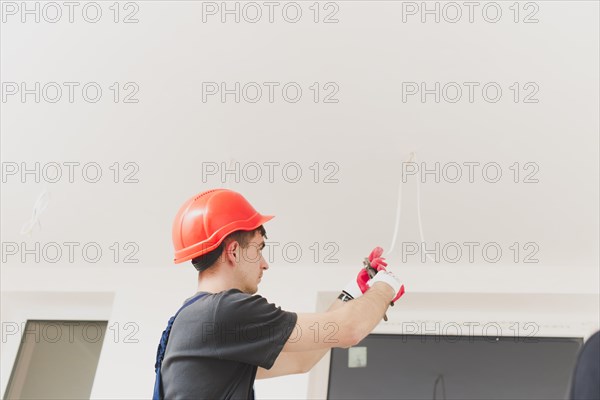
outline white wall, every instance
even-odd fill
[[[2,253],[1,284],[3,300],[48,291],[59,296],[37,304],[3,301],[2,323],[45,312],[61,318],[84,318],[103,312],[112,324],[136,323],[138,343],[105,341],[93,393],[94,398],[137,398],[151,395],[156,344],[168,318],[196,288],[193,267],[172,265],[171,222],[180,204],[195,193],[220,185],[239,190],[263,213],[277,215],[267,226],[269,240],[277,242],[261,292],[271,301],[291,311],[314,311],[318,291],[338,291],[352,275],[364,256],[376,245],[391,249],[402,164],[412,151],[427,167],[474,162],[499,164],[503,175],[499,183],[489,183],[479,174],[471,184],[465,176],[458,184],[426,177],[419,187],[413,175],[404,183],[399,235],[389,259],[391,268],[405,279],[408,292],[533,293],[599,294],[598,180],[599,38],[597,2],[522,2],[517,24],[511,2],[499,2],[503,17],[496,23],[486,22],[479,7],[470,24],[466,7],[458,23],[422,21],[407,11],[422,2],[337,2],[320,9],[319,20],[334,11],[339,23],[313,23],[312,2],[298,2],[304,17],[297,23],[288,23],[277,13],[273,23],[221,22],[219,16],[203,15],[209,2],[145,2],[121,8],[117,24],[109,2],[99,3],[103,14],[98,23],[85,22],[78,7],[70,24],[66,6],[59,22],[21,20],[20,3],[3,2],[0,69],[3,89],[0,124],[2,169],[1,214]],[[304,89],[302,100],[291,104],[278,95],[272,104],[265,97],[257,103],[212,97],[201,100],[205,82],[241,83],[294,82]],[[477,252],[472,262],[465,254],[458,262],[435,263],[402,253],[402,242],[420,242],[418,208],[427,244],[466,243],[497,244],[504,254],[494,263]],[[406,82],[427,82],[427,88],[457,82],[465,92],[457,103],[401,96]],[[307,375],[256,382],[260,398],[304,397],[308,380]],[[259,182],[233,181],[231,175],[202,176],[208,165],[240,161],[240,169],[262,165]],[[57,103],[47,101],[54,92],[40,93],[40,101],[7,94],[13,83],[31,88],[57,81],[65,93]],[[497,83],[504,92],[499,102],[488,102],[479,94],[469,103],[465,82]],[[64,82],[96,82],[104,91],[97,103],[85,101],[78,90],[71,104]],[[30,237],[19,233],[44,189],[51,198]],[[110,294],[98,309],[73,302],[72,308],[59,305],[77,292]],[[4,390],[17,347],[14,336],[2,343],[2,386]],[[82,164],[97,162],[103,177],[95,184],[82,177]],[[281,166],[294,163],[301,167],[302,179],[292,184],[293,173],[283,176]],[[126,82],[137,84],[136,103],[123,103]],[[525,162],[537,166],[536,183],[523,183]],[[323,103],[328,81],[337,87],[336,103]],[[303,250],[298,260],[281,251],[287,243]],[[61,166],[62,177],[55,184],[47,181],[54,175],[53,162]],[[280,162],[271,183],[265,163]],[[40,179],[21,173],[39,163]],[[310,87],[316,81],[322,86],[317,104]],[[71,183],[66,163],[79,162]],[[513,163],[520,163],[519,183],[513,182]],[[111,84],[119,82],[120,96],[115,104]],[[514,102],[513,82],[519,82],[520,99]],[[537,87],[536,103],[522,102]],[[139,23],[120,22],[133,11]],[[534,15],[538,23],[522,23],[525,15]],[[103,252],[97,263],[91,260],[97,247]],[[535,263],[523,262],[533,248]],[[70,242],[76,242],[72,260],[68,254]],[[598,326],[597,318],[591,316],[583,322]],[[323,182],[333,171],[336,182]],[[315,183],[315,161],[320,174]],[[520,248],[516,260],[513,244]]]
[[[167,320],[179,306],[180,302],[195,292],[195,275],[192,268],[142,266],[138,268],[120,269],[108,265],[104,267],[39,269],[6,267],[2,271],[2,282],[11,282],[11,289],[3,291],[2,326],[42,316],[51,319],[108,319],[109,328],[102,350],[92,394],[92,398],[150,398],[154,378],[153,369],[156,347]],[[476,306],[452,309],[424,304],[421,300],[405,309],[398,307],[390,311],[390,327],[393,323],[399,332],[402,322],[423,319],[461,322],[468,315],[473,319],[473,308],[482,322],[515,320],[547,324],[550,320],[564,325],[566,320],[575,327],[566,331],[582,337],[599,328],[597,286],[598,274],[595,270],[575,275],[567,283],[557,280],[557,268],[537,268],[524,272],[514,268],[505,270],[478,267],[449,270],[406,267],[402,273],[409,291],[406,295],[407,303],[414,296],[421,296],[431,293],[431,302],[444,301],[443,293],[470,293],[475,296]],[[259,293],[284,309],[299,312],[312,312],[316,310],[318,292],[338,291],[353,274],[354,266],[316,266],[305,265],[296,267],[272,266],[261,283]],[[504,305],[487,301],[486,293],[500,293],[517,298],[524,293],[553,294],[557,296],[595,294],[584,308],[580,304],[574,309],[558,309],[556,302],[551,302],[524,313],[523,306],[517,300]],[[258,398],[305,398],[308,390],[308,374],[255,381]],[[2,343],[2,388],[4,392],[21,335],[4,332],[5,338]],[[112,291],[115,295],[94,295],[94,292]],[[24,296],[40,300],[33,304],[24,300]],[[385,322],[379,331],[389,332]],[[514,335],[514,330],[503,332],[509,336]],[[55,293],[55,299],[51,299],[47,292]],[[490,272],[496,273],[495,279],[490,279]],[[97,299],[91,305],[89,297]],[[595,282],[587,278],[596,276]],[[67,295],[75,292],[77,297]]]

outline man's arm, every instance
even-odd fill
[[[301,367],[301,374],[310,371],[322,358],[330,349],[325,347],[324,349],[312,350],[301,352],[295,352],[288,353],[296,355],[299,359],[298,363]],[[331,305],[327,311],[332,311],[339,308],[345,304],[345,302],[337,298]]]
[[[333,310],[321,313],[299,313],[294,332],[283,347],[283,351],[296,352],[309,351],[336,347],[347,348],[355,345],[365,338],[382,319],[394,296],[394,290],[389,284],[382,282],[375,282],[361,297],[344,303]],[[333,334],[331,326],[336,329]]]
[[[298,321],[296,327],[300,331],[299,339],[289,340],[269,371],[259,366],[257,373],[257,379],[308,372],[327,352],[332,347],[349,348],[364,339],[381,320],[393,297],[395,291],[388,285],[378,281],[360,298],[346,302],[337,299],[326,313],[298,314]],[[330,326],[334,326],[336,331],[332,338],[331,331]]]
[[[306,373],[314,367],[329,350],[329,348],[322,349],[294,352],[281,351],[272,367],[268,370],[261,367],[258,367],[256,379],[262,379],[292,374]],[[344,305],[343,301],[337,298],[326,311],[332,311]]]

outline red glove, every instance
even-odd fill
[[[369,281],[368,284],[370,286],[377,282],[383,282],[391,286],[394,291],[397,295],[392,299],[392,303],[393,303],[402,296],[405,292],[404,285],[400,281],[393,273],[383,270],[376,274],[374,278]]]
[[[388,264],[384,260],[386,259],[380,256],[383,254],[383,249],[380,247],[376,247],[371,253],[368,258],[370,265],[379,272],[383,270],[393,277],[392,281],[400,282],[393,274],[388,272],[385,268]],[[393,298],[392,303],[399,299],[405,292],[403,283],[398,289],[395,285],[391,284],[391,285],[397,293],[395,297]],[[385,282],[389,284],[391,282]]]
[[[363,295],[369,288],[367,283],[371,278],[366,270],[363,266],[357,275],[356,279],[354,279],[347,284],[343,291],[354,299],[355,299]],[[371,253],[368,258],[371,267],[377,271],[384,270],[387,265],[385,258],[381,257],[383,250],[381,247],[376,247]]]
[[[370,254],[368,258],[370,265],[378,271],[385,268],[388,264],[384,261],[386,259],[380,256],[383,254],[383,249],[380,247],[376,247]]]
[[[404,285],[402,285],[400,289],[400,290],[396,296],[392,301],[392,303],[395,303],[405,292]]]
[[[357,275],[356,278],[351,280],[342,291],[354,299],[355,299],[361,296],[369,289],[367,282],[371,279],[366,269],[362,268]]]

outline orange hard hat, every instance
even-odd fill
[[[257,228],[274,217],[262,215],[256,211],[248,201],[240,194],[234,191],[226,189],[214,189],[197,194],[184,203],[178,212],[173,223],[172,234],[175,253],[174,263],[179,263],[190,260],[207,253],[217,248],[226,236],[238,230],[250,231]]]

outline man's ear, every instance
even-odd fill
[[[226,261],[235,264],[239,261],[240,253],[240,246],[238,242],[234,240],[233,240],[227,244],[224,252]]]

